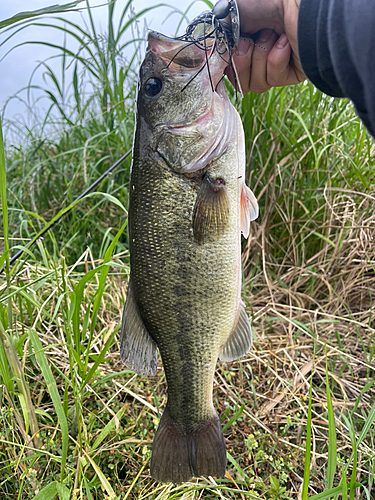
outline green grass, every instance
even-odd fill
[[[115,2],[108,3],[109,23],[104,37],[98,34],[94,10],[90,11],[87,31],[69,21],[57,28],[66,34],[66,44],[56,48],[61,56],[61,74],[54,73],[48,61],[38,67],[52,84],[42,90],[51,104],[42,122],[35,117],[32,127],[3,119],[5,151],[0,140],[0,183],[3,229],[1,265],[6,267],[0,283],[0,499],[109,499],[298,499],[372,499],[374,495],[375,400],[374,383],[375,324],[374,320],[375,272],[374,244],[374,146],[348,101],[326,98],[308,83],[244,97],[239,107],[245,130],[248,163],[247,182],[260,201],[260,218],[252,224],[249,239],[243,242],[243,298],[252,321],[256,338],[250,354],[236,362],[217,366],[213,400],[220,413],[228,451],[227,478],[202,478],[180,486],[157,484],[148,475],[152,439],[166,401],[166,384],[161,365],[155,378],[140,377],[124,367],[119,360],[118,334],[129,272],[129,257],[126,231],[129,171],[129,162],[121,166],[38,243],[10,270],[8,257],[36,234],[131,146],[134,118],[135,77],[140,58],[138,16],[127,3],[115,22]],[[27,30],[27,25],[52,26],[57,20],[36,17],[2,28],[9,57],[13,57],[18,29]],[[133,33],[134,51],[128,60],[123,60],[124,33]],[[69,46],[74,38],[81,48],[73,54]],[[25,96],[25,106],[37,108]],[[234,103],[236,96],[227,84]]]

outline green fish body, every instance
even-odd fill
[[[179,483],[190,480],[194,476],[221,476],[225,474],[226,452],[219,419],[213,406],[212,395],[214,373],[217,360],[231,361],[245,354],[251,347],[251,327],[240,298],[241,282],[241,230],[247,237],[250,221],[259,214],[255,197],[244,184],[245,162],[243,129],[238,114],[229,101],[222,81],[213,93],[206,67],[186,86],[189,81],[206,62],[204,51],[184,41],[171,39],[150,31],[147,52],[140,71],[137,105],[137,117],[130,185],[129,228],[131,273],[122,326],[121,355],[126,365],[139,373],[147,375],[156,374],[156,352],[160,351],[168,386],[168,400],[154,440],[151,461],[151,475],[159,481]],[[210,59],[211,80],[217,85],[227,64],[215,52]]]

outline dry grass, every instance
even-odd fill
[[[244,252],[245,283],[250,292],[246,297],[252,312],[254,328],[257,339],[247,359],[239,361],[242,365],[251,366],[257,400],[254,414],[258,428],[267,429],[271,440],[277,439],[292,456],[302,456],[307,418],[307,403],[309,395],[309,383],[313,384],[312,420],[313,450],[310,481],[311,493],[324,490],[328,447],[328,430],[326,387],[326,359],[336,421],[338,453],[344,465],[352,453],[352,443],[342,415],[352,415],[358,435],[371,410],[375,394],[372,384],[374,377],[374,308],[375,278],[374,255],[375,217],[374,213],[375,189],[367,193],[347,188],[323,188],[320,193],[326,202],[314,214],[308,213],[308,221],[297,221],[293,216],[293,206],[286,207],[292,214],[283,213],[286,237],[277,240],[272,230],[276,212],[284,209],[277,205],[277,188],[271,180],[267,187],[271,194],[262,220],[252,225],[252,233]],[[371,438],[370,442],[363,442],[359,448],[358,481],[372,476],[375,456]],[[301,462],[290,479],[289,491],[297,496],[301,491]],[[308,259],[304,258],[304,246],[309,238],[318,235],[322,244]],[[358,490],[356,498],[363,498]],[[277,258],[273,257],[276,248]]]
[[[241,112],[248,148],[248,183],[260,202],[261,214],[243,248],[243,294],[256,336],[251,353],[237,362],[217,366],[213,399],[222,419],[229,455],[226,479],[201,478],[195,482],[179,486],[155,484],[148,472],[151,445],[166,398],[166,381],[160,364],[157,377],[148,380],[125,369],[119,358],[118,332],[129,272],[126,236],[116,244],[114,233],[126,217],[107,196],[80,215],[73,214],[58,235],[41,243],[33,256],[15,269],[10,282],[0,282],[0,375],[0,498],[27,500],[42,492],[36,500],[52,498],[90,500],[114,499],[135,500],[260,498],[284,500],[302,497],[308,418],[309,388],[312,383],[312,435],[309,495],[327,491],[328,456],[332,453],[328,423],[327,374],[335,419],[338,452],[334,487],[346,476],[349,484],[352,467],[363,486],[349,499],[375,499],[374,409],[375,327],[373,320],[375,284],[374,148],[348,103],[325,98],[306,83],[294,89],[274,89],[263,96],[248,95],[243,99]],[[11,236],[26,238],[34,235],[37,225],[30,211],[39,209],[46,220],[51,212],[51,192],[57,205],[72,197],[73,180],[89,171],[94,178],[103,161],[128,148],[132,129],[131,112],[127,110],[127,122],[113,119],[110,132],[106,115],[82,131],[77,124],[53,145],[47,144],[35,162],[35,148],[8,153],[8,170],[13,191],[7,191],[12,210]],[[127,203],[128,168],[109,183],[108,192]],[[27,186],[34,172],[23,174],[24,165],[37,165],[39,200],[29,200]],[[90,138],[90,160],[81,136]],[[29,416],[36,415],[37,431],[33,426]],[[51,183],[44,186],[46,167]],[[108,275],[102,256],[110,263]],[[353,455],[358,447],[358,465]]]
[[[339,459],[344,466],[352,451],[352,443],[342,415],[351,415],[358,435],[367,418],[374,400],[374,387],[367,385],[374,377],[374,335],[372,295],[374,291],[373,230],[375,215],[370,212],[372,196],[349,192],[325,191],[329,223],[315,229],[328,236],[317,253],[303,265],[294,265],[296,251],[292,243],[301,235],[290,232],[290,244],[286,249],[282,264],[276,263],[272,253],[275,243],[266,218],[252,226],[252,233],[243,255],[247,296],[256,336],[252,351],[245,358],[233,363],[218,367],[215,384],[215,398],[226,423],[243,403],[243,413],[225,433],[229,453],[237,464],[229,463],[227,480],[219,482],[230,490],[220,493],[225,497],[243,498],[243,494],[267,492],[266,498],[271,498],[269,476],[274,475],[286,488],[285,496],[273,498],[298,498],[302,487],[309,384],[313,384],[312,455],[310,493],[324,491],[328,446],[328,425],[325,377],[327,360],[337,431]],[[161,411],[166,401],[166,385],[161,367],[157,378],[150,380],[127,373],[120,374],[106,384],[100,384],[100,379],[122,372],[116,341],[92,384],[88,384],[82,397],[82,409],[87,435],[87,445],[95,439],[99,431],[90,433],[89,427],[101,429],[121,408],[125,408],[123,418],[93,456],[113,458],[114,469],[107,469],[112,481],[117,477],[119,492],[128,492],[130,498],[166,498],[174,493],[180,497],[188,487],[156,486],[148,474],[148,461],[152,439],[157,425],[159,404]],[[112,331],[118,328],[127,282],[113,275],[103,297],[97,333],[91,344],[91,353],[98,354]],[[63,376],[70,376],[69,356],[62,325],[44,322],[42,330],[38,332],[50,360]],[[370,440],[365,439],[359,447],[358,480],[363,482],[374,466],[374,455]],[[40,411],[50,412],[52,408],[44,388],[40,387],[34,367],[28,364],[27,376]],[[216,498],[219,489],[213,494],[209,487],[210,481],[202,480],[192,486],[195,498]],[[56,304],[57,287],[44,291],[51,316]],[[98,264],[87,251],[79,265],[87,272]],[[73,290],[78,266],[69,270],[69,287]],[[35,275],[35,267],[26,266],[23,273],[24,281]],[[95,281],[85,292],[88,297],[96,292]],[[15,412],[14,428],[22,417]],[[59,431],[50,429],[49,434],[53,436]],[[42,276],[49,270],[39,268]],[[356,498],[362,498],[359,489]],[[261,270],[254,275],[255,267]],[[338,468],[337,479],[342,475]]]
[[[375,269],[373,244],[375,217],[372,208],[375,192],[335,187],[321,188],[316,196],[321,201],[312,215],[306,207],[303,197],[291,204],[292,185],[285,185],[276,156],[269,155],[267,166],[273,173],[267,180],[263,193],[266,197],[261,218],[253,224],[243,252],[244,296],[253,323],[256,339],[252,350],[244,359],[218,367],[215,380],[214,397],[224,425],[230,423],[225,433],[229,457],[227,478],[216,482],[211,478],[180,486],[155,484],[147,473],[151,444],[166,397],[166,385],[161,365],[156,378],[148,380],[125,370],[119,358],[117,334],[93,378],[83,388],[81,375],[72,367],[61,296],[63,281],[68,292],[74,291],[80,278],[101,264],[88,249],[64,274],[64,266],[45,252],[43,263],[37,266],[26,264],[15,279],[22,298],[13,302],[20,357],[38,416],[41,447],[37,451],[32,445],[32,435],[26,431],[21,408],[5,388],[0,418],[8,427],[1,451],[1,468],[9,471],[0,486],[3,495],[11,495],[12,487],[22,486],[24,499],[59,475],[59,457],[61,442],[59,425],[50,423],[56,421],[55,410],[26,335],[30,325],[36,329],[53,371],[69,422],[69,443],[65,483],[81,499],[101,499],[103,490],[129,499],[204,498],[301,498],[304,464],[309,386],[312,381],[312,455],[309,492],[313,494],[325,491],[328,450],[328,417],[326,393],[326,360],[336,423],[338,457],[335,484],[339,483],[342,473],[341,466],[351,465],[353,448],[345,416],[351,418],[357,441],[369,418],[374,400],[374,344],[373,303]],[[127,285],[126,272],[111,268],[101,300],[100,312],[89,347],[90,356],[89,369],[113,332],[118,330]],[[358,447],[357,480],[365,484],[372,496],[374,460],[373,443],[374,433],[371,424]],[[87,284],[80,310],[83,318],[99,287],[100,279],[97,273]],[[127,262],[129,255],[125,252],[112,258],[114,262]],[[302,174],[295,163],[291,184]],[[109,424],[110,428],[96,447],[95,442]],[[355,499],[366,498],[363,490],[357,489]],[[19,454],[25,441],[29,447],[27,452]],[[77,397],[82,412],[77,417]],[[3,283],[0,292],[4,293],[7,285]],[[105,477],[111,486],[106,491]]]

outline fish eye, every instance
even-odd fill
[[[144,86],[144,90],[145,94],[149,97],[154,97],[158,95],[161,92],[162,88],[162,82],[159,78],[151,77],[146,82]]]

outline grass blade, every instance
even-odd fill
[[[96,439],[91,448],[91,451],[95,451],[101,443],[106,437],[114,428],[118,426],[119,421],[120,421],[127,406],[125,404],[118,412],[108,423],[102,430]]]
[[[310,474],[311,452],[311,445],[312,423],[312,375],[311,373],[310,382],[309,395],[307,420],[306,427],[306,447],[305,456],[304,475],[302,493],[301,500],[307,500],[309,482]],[[314,344],[314,351],[313,362],[315,357],[315,350],[316,346]]]
[[[88,342],[88,347],[86,353],[85,367],[87,368],[88,363],[89,359],[89,353],[92,340],[94,333],[96,322],[101,300],[103,295],[109,268],[106,264],[110,262],[113,252],[120,237],[127,225],[127,219],[126,221],[117,233],[107,250],[104,257],[103,266],[100,272],[99,282],[99,286],[95,297],[91,319],[90,330],[90,334]],[[81,304],[77,304],[78,309]],[[86,378],[87,382],[89,380],[87,376]],[[90,372],[93,370],[91,368]]]
[[[357,446],[358,448],[366,436],[369,430],[375,419],[375,404],[374,404],[370,411],[363,427],[360,435],[357,442]]]
[[[10,394],[12,393],[13,385],[13,381],[9,370],[9,366],[6,353],[4,346],[4,342],[2,340],[0,343],[0,374],[2,379],[2,383],[6,386],[7,389]],[[0,333],[0,337],[1,339],[1,335]]]
[[[76,10],[75,7],[84,0],[76,0],[66,4],[60,5],[54,5],[32,11],[21,12],[11,17],[0,22],[0,29],[1,29],[24,20],[27,19],[43,15],[47,15],[49,14],[67,12],[72,10]]]
[[[95,360],[94,364],[93,365],[90,369],[83,381],[82,386],[83,387],[88,383],[94,375],[95,374],[98,367],[104,360],[105,356],[107,352],[111,346],[115,335],[117,330],[115,329],[112,333],[103,347],[100,353]],[[87,365],[85,369],[82,364],[82,373],[86,373],[87,369]],[[87,357],[89,360],[89,349],[87,349]]]
[[[28,428],[28,424],[30,423],[31,430],[34,436],[35,447],[39,448],[40,444],[38,436],[39,434],[39,430],[38,423],[33,405],[29,388],[24,375],[24,371],[16,348],[14,335],[6,333],[3,328],[2,323],[0,323],[0,338],[4,346],[4,348],[11,371],[13,375],[13,379],[16,380],[19,393],[19,397],[23,412],[25,416],[25,427]]]
[[[347,490],[348,490],[346,477],[344,467],[342,467],[342,500],[348,500]]]
[[[9,274],[9,253],[8,230],[8,212],[6,192],[6,169],[4,149],[3,135],[2,130],[2,123],[0,118],[0,192],[2,208],[3,220],[4,247],[4,256],[2,256],[3,260],[5,256],[6,273]]]
[[[223,430],[223,434],[233,423],[235,423],[237,420],[241,415],[242,414],[245,407],[245,404],[242,404],[240,407],[225,425],[222,430]]]
[[[56,487],[59,498],[59,500],[70,500],[70,492],[68,488],[64,485],[60,483],[56,483]]]
[[[352,451],[353,463],[350,484],[350,500],[354,500],[356,486],[355,488],[357,473],[357,444],[355,435],[355,431],[351,417],[347,418],[344,414],[342,417],[345,422],[346,426],[349,430],[351,443],[353,452]],[[346,473],[349,467],[351,459],[346,466],[343,474]]]
[[[336,469],[337,463],[337,445],[335,423],[335,419],[329,385],[328,370],[328,360],[326,356],[326,394],[327,398],[328,420],[328,453],[327,476],[327,480],[328,488],[332,489],[334,477]]]
[[[324,492],[309,497],[309,500],[326,500],[330,498],[334,495],[336,495],[342,493],[343,489],[342,485],[337,487],[333,488]],[[358,487],[363,486],[359,483],[356,483],[356,487]]]
[[[53,402],[61,429],[62,435],[61,471],[61,479],[63,479],[67,455],[69,437],[68,424],[64,410],[61,401],[60,395],[54,378],[41,343],[37,333],[34,329],[30,329],[29,334],[34,348],[34,352],[42,372],[44,378],[46,382],[47,389]]]
[[[109,496],[109,500],[113,500],[117,498],[115,493],[108,480],[102,471],[91,457],[85,452],[84,453],[86,457],[89,461],[97,475],[101,483],[103,488],[107,493]]]
[[[54,482],[50,483],[46,486],[38,493],[37,493],[33,499],[34,500],[54,500],[57,494],[57,486],[56,488],[57,483],[56,481],[52,481]]]

